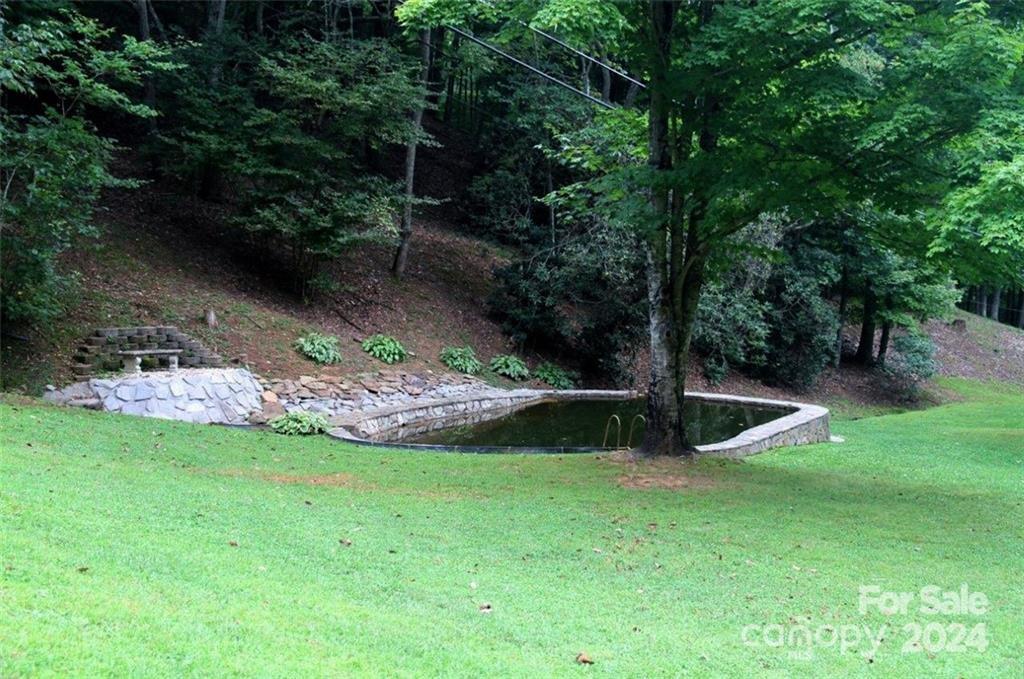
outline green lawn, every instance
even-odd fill
[[[776,676],[811,675],[1018,677],[1024,673],[1024,395],[1010,387],[955,383],[965,401],[932,409],[835,424],[846,443],[777,450],[740,463],[715,461],[633,468],[596,456],[483,456],[376,451],[337,443],[20,404],[0,405],[0,675],[390,675],[631,675]],[[858,612],[859,585],[915,593],[928,584],[955,591],[964,583],[989,597],[986,615],[925,616],[914,605],[906,616]],[[799,648],[767,646],[761,631],[802,625],[814,631],[823,626],[889,625],[883,644],[870,660],[854,650],[818,646],[810,659]],[[985,624],[988,650],[901,653],[906,623]],[[629,473],[648,484],[683,485],[672,489],[622,487],[619,479]],[[594,665],[575,662],[584,651]]]

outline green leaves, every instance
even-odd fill
[[[497,5],[477,0],[406,0],[395,8],[395,15],[399,22],[410,29],[427,29],[445,25],[466,26],[475,21],[495,21],[499,16]]]
[[[935,359],[936,346],[927,335],[912,333],[896,337],[893,343],[894,353],[885,362],[883,368],[893,387],[905,400],[913,400],[916,396],[921,384],[935,374],[939,367]]]
[[[156,112],[136,102],[123,90],[125,85],[138,85],[146,74],[155,71],[169,71],[180,67],[169,59],[169,50],[151,43],[142,43],[127,35],[118,49],[105,46],[115,31],[71,10],[61,9],[56,12],[59,18],[43,18],[21,23],[9,28],[0,44],[0,89],[36,96],[44,94],[56,98],[63,115],[77,113],[86,105],[120,111],[144,117],[155,116]]]
[[[363,160],[417,134],[406,113],[426,96],[413,77],[414,65],[384,40],[319,40],[311,36],[289,34],[276,43],[254,42],[249,49],[229,58],[221,84],[211,90],[201,69],[180,74],[178,92],[181,113],[177,128],[165,135],[171,163],[184,179],[200,180],[211,194],[227,183],[234,187],[240,207],[233,222],[241,230],[260,235],[261,243],[286,257],[299,292],[307,293],[306,283],[315,277],[322,262],[343,254],[356,243],[392,241],[397,232],[394,216],[402,201],[400,187],[364,165]],[[200,64],[205,55],[186,50],[183,56]]]
[[[529,378],[530,374],[529,370],[524,361],[518,357],[513,355],[497,355],[490,360],[489,367],[492,372],[516,381],[521,381]]]
[[[365,339],[362,343],[362,348],[365,352],[387,364],[394,364],[407,359],[408,353],[402,344],[395,338],[387,335],[379,334],[375,334]]]
[[[577,374],[566,370],[550,362],[543,362],[537,366],[533,372],[534,377],[556,389],[565,390],[575,388],[575,382],[580,378]]]
[[[268,424],[272,430],[279,434],[288,435],[311,435],[327,433],[329,425],[325,417],[318,413],[300,411],[285,414],[271,419]]]
[[[471,346],[457,347],[449,347],[442,348],[440,355],[440,360],[448,367],[458,372],[471,375],[475,375],[483,369],[483,365],[477,358],[474,351]]]
[[[592,2],[588,0],[547,0],[539,9],[530,21],[530,25],[537,28],[554,30],[559,36],[580,47],[599,46],[603,49],[617,47],[624,37],[628,35],[632,28],[620,8],[620,4],[613,2]]]
[[[333,364],[340,363],[342,359],[339,347],[339,340],[336,336],[326,335],[316,332],[311,332],[295,340],[294,346],[302,355],[319,364]]]
[[[135,182],[114,177],[108,169],[115,149],[114,141],[100,136],[92,123],[85,118],[86,107],[103,108],[112,113],[151,118],[156,112],[132,100],[125,88],[138,85],[147,72],[172,69],[166,50],[127,39],[118,47],[109,47],[112,31],[70,10],[61,9],[57,18],[33,18],[9,27],[5,25],[0,45],[0,92],[18,94],[21,106],[0,106],[0,223],[4,224],[0,249],[4,274],[0,288],[0,316],[7,322],[43,321],[62,312],[62,297],[74,280],[74,275],[62,271],[58,257],[82,238],[96,235],[92,212],[104,188],[136,186]]]

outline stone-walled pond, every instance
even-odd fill
[[[202,368],[95,377],[45,394],[51,402],[135,415],[208,424],[258,425],[287,412],[317,412],[328,418],[331,436],[359,444],[417,449],[474,452],[579,452],[634,447],[643,440],[645,403],[635,391],[503,389],[466,376],[443,373],[414,374],[386,371],[348,378],[322,376],[269,381],[242,368]],[[828,410],[807,404],[713,394],[692,393],[685,404],[690,439],[701,453],[741,457],[777,446],[829,441]]]
[[[642,441],[645,430],[646,401],[640,397],[635,399],[557,400],[546,401],[514,411],[503,417],[474,424],[448,427],[399,439],[409,443],[457,446],[531,447],[554,448],[613,448],[634,447]],[[692,400],[683,405],[688,439],[695,445],[715,443],[729,439],[747,429],[781,417],[791,411],[785,409],[725,404]]]

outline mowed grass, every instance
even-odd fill
[[[0,406],[0,675],[121,676],[499,675],[728,676],[1022,676],[1024,595],[1024,395],[1011,388],[960,382],[964,402],[921,411],[836,424],[846,443],[782,449],[737,462],[659,463],[633,466],[601,456],[483,456],[380,451],[337,443],[14,403]],[[913,604],[905,616],[858,612],[858,586],[915,593],[928,584],[955,591],[964,583],[989,597],[986,615],[926,616]],[[747,625],[810,628],[889,625],[884,641],[870,658],[867,640],[854,648],[773,646]],[[985,623],[989,645],[985,651],[903,653],[905,623]],[[582,651],[594,664],[577,663]]]

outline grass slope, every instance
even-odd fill
[[[847,443],[777,450],[739,463],[706,460],[692,466],[663,461],[634,466],[597,456],[481,456],[378,451],[335,443],[22,404],[0,405],[0,675],[382,675],[563,675],[567,674],[749,676],[835,675],[910,676],[1020,676],[1022,665],[1024,487],[1024,396],[1017,389],[960,382],[965,401],[924,411],[839,423]],[[990,613],[978,619],[956,615],[942,621],[985,622],[991,646],[985,652],[900,654],[903,623],[935,618],[858,613],[858,585],[913,592],[930,583],[952,591],[963,583],[989,596]],[[745,624],[890,624],[890,632],[871,662],[857,653],[819,647],[811,659],[792,656],[787,648],[747,647],[740,640]],[[581,651],[595,664],[576,664]]]

